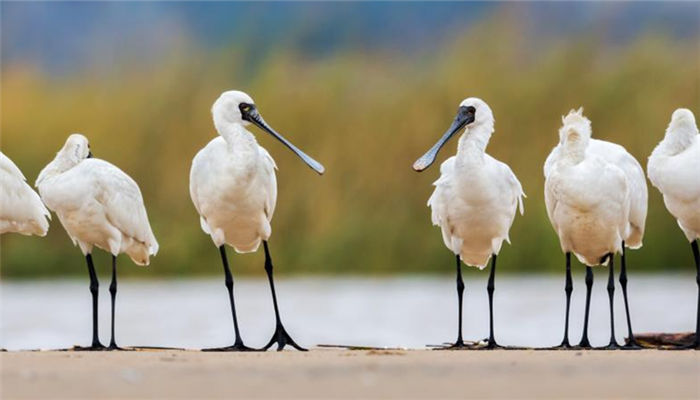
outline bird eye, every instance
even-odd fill
[[[250,104],[245,103],[241,103],[240,106],[240,110],[244,112],[249,112],[251,109],[252,108]]]

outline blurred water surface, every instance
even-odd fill
[[[356,278],[350,277],[279,279],[277,286],[283,320],[293,337],[303,345],[311,347],[317,344],[345,344],[418,348],[455,339],[456,301],[454,280],[448,277],[422,276],[385,278]],[[233,340],[231,317],[223,279],[198,280],[120,281],[117,308],[117,342],[125,346],[166,346],[196,348],[229,345]],[[85,280],[3,281],[0,285],[1,312],[0,346],[9,350],[63,348],[78,344],[89,344],[91,331],[90,298],[87,276]],[[513,276],[496,277],[495,320],[497,338],[502,344],[534,346],[556,345],[561,339],[564,311],[563,276]],[[690,331],[694,328],[697,289],[692,275],[631,275],[629,285],[633,324],[636,331]],[[267,281],[260,279],[239,279],[234,286],[242,335],[247,344],[260,347],[267,342],[274,328],[274,315]],[[468,270],[465,274],[466,285],[464,319],[465,339],[485,338],[488,333],[487,273]],[[609,320],[606,286],[607,272],[597,268],[592,302],[590,337],[594,345],[607,344]],[[585,295],[584,277],[575,275],[571,323],[572,341],[577,342],[581,332]],[[109,281],[103,278],[100,290],[100,332],[103,343],[109,343]],[[616,329],[618,340],[622,341],[626,329],[621,292],[618,285],[616,292]]]

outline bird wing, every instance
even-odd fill
[[[26,181],[26,179],[19,168],[6,156],[0,151],[0,170],[4,171],[9,175],[17,178],[23,180],[21,181]]]
[[[666,196],[670,196],[676,201],[691,204],[695,203],[700,197],[700,179],[698,179],[698,171],[700,171],[700,135],[697,135],[691,145],[687,149],[680,153],[671,156],[663,155],[655,155],[653,152],[647,167],[649,177],[653,185],[659,189]]]
[[[500,161],[496,160],[507,179],[508,184],[510,187],[510,192],[514,208],[517,204],[517,208],[522,216],[524,212],[523,198],[527,197],[524,192],[521,184],[512,170],[508,165]]]
[[[431,208],[431,218],[433,225],[440,226],[447,221],[447,201],[453,189],[453,184],[454,166],[456,157],[452,156],[442,163],[440,169],[440,177],[432,184],[436,187],[426,204]]]
[[[596,139],[591,139],[589,146],[588,151],[612,163],[624,172],[629,187],[630,203],[629,222],[634,231],[634,241],[640,245],[644,231],[648,204],[648,190],[644,171],[639,163],[623,146],[613,143]]]
[[[198,177],[196,171],[203,169],[206,169],[206,166],[202,167],[201,164],[206,162],[206,158],[204,155],[205,147],[198,152],[195,156],[192,161],[192,165],[190,171],[189,187],[191,199],[196,210],[201,217],[200,201],[198,191]]]
[[[557,220],[554,217],[555,211],[557,207],[558,203],[556,194],[558,190],[557,185],[558,187],[559,181],[556,174],[552,175],[548,174],[545,180],[545,185],[544,196],[547,214],[551,224],[557,234],[559,231]]]
[[[277,186],[275,170],[278,169],[274,160],[266,149],[259,145],[259,149],[263,160],[265,175],[268,179],[265,185],[266,194],[265,199],[264,210],[269,222],[271,220],[275,210],[277,195]]]
[[[27,184],[24,176],[17,166],[7,157],[0,152],[0,220],[13,224],[20,224],[10,230],[22,233],[32,233],[42,236],[48,231],[48,223],[47,219],[50,219],[50,214],[37,193]]]
[[[549,176],[556,162],[559,158],[560,151],[560,145],[556,145],[552,150],[546,159],[544,165],[543,170],[545,178]]]
[[[445,246],[453,251],[452,234],[453,231],[450,225],[448,205],[450,199],[454,197],[454,189],[453,185],[454,179],[454,168],[456,157],[452,156],[442,163],[440,169],[441,176],[432,184],[436,187],[428,200],[427,204],[431,209],[431,218],[432,224],[441,228],[441,232]]]
[[[95,188],[95,199],[103,206],[105,214],[110,223],[125,235],[145,244],[149,249],[150,254],[156,254],[158,250],[158,244],[151,229],[141,192],[136,182],[119,168],[108,162],[96,159],[87,159],[80,163],[79,167],[90,170]]]

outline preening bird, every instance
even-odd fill
[[[627,279],[626,272],[625,247],[641,248],[645,225],[648,192],[641,165],[621,146],[608,142],[591,138],[591,124],[581,108],[562,118],[562,126],[559,131],[560,141],[547,158],[544,168],[545,180],[545,200],[549,219],[559,237],[562,250],[566,255],[566,315],[563,343],[558,347],[569,348],[568,329],[570,298],[572,287],[570,256],[572,252],[586,267],[586,282],[587,290],[584,329],[579,347],[591,348],[588,338],[588,322],[593,275],[592,266],[609,263],[608,291],[610,306],[611,337],[608,349],[618,348],[614,332],[613,306],[614,284],[614,254],[620,252],[622,256],[620,280],[624,297],[629,337],[628,348],[638,348],[632,332],[626,288]]]
[[[653,185],[662,193],[665,205],[677,221],[686,238],[690,243],[696,267],[698,290],[699,290],[695,341],[692,347],[700,349],[700,253],[698,249],[698,240],[700,236],[700,137],[693,113],[687,109],[681,108],[674,111],[664,137],[654,150],[648,160],[647,169],[648,176]]]
[[[441,228],[444,243],[456,256],[458,307],[459,312],[457,341],[449,348],[466,348],[462,336],[462,302],[464,287],[461,271],[461,261],[468,265],[483,269],[492,257],[491,269],[487,289],[489,299],[490,333],[486,348],[498,348],[494,334],[493,311],[493,300],[496,259],[504,240],[509,241],[509,231],[517,210],[522,214],[524,193],[521,184],[508,166],[487,154],[485,150],[494,129],[494,119],[491,109],[483,100],[476,98],[467,98],[460,105],[453,123],[433,147],[413,164],[413,168],[419,172],[427,168],[434,162],[438,152],[453,135],[464,128],[458,147],[457,155],[447,159],[440,167],[440,177],[434,184],[436,188],[427,202],[432,211],[432,222]]]
[[[137,265],[148,265],[150,256],[158,252],[158,244],[151,229],[141,193],[136,182],[121,170],[109,162],[92,157],[87,138],[79,134],[71,134],[53,160],[40,173],[36,182],[41,197],[49,209],[55,212],[72,241],[79,246],[85,256],[88,268],[92,298],[93,336],[91,346],[83,349],[92,350],[105,349],[98,338],[98,290],[99,284],[91,256],[94,246],[112,254],[112,279],[110,287],[111,301],[111,339],[109,349],[118,349],[114,336],[115,304],[117,290],[116,259],[119,254],[126,253]]]
[[[273,266],[267,242],[272,232],[270,222],[274,212],[277,198],[276,165],[269,153],[259,145],[253,135],[245,128],[252,124],[279,140],[319,174],[324,172],[323,166],[290,143],[266,123],[260,115],[252,98],[242,91],[225,91],[214,103],[212,109],[213,121],[219,136],[211,140],[193,159],[190,175],[190,195],[198,213],[203,231],[211,236],[214,243],[219,249],[225,273],[225,284],[228,290],[235,336],[234,345],[211,350],[230,351],[242,351],[253,350],[243,344],[238,326],[233,291],[233,280],[226,256],[225,245],[231,245],[237,253],[255,252],[262,241],[265,254],[265,268],[271,289],[276,321],[276,330],[264,350],[276,343],[281,351],[287,344],[299,350],[305,350],[290,337],[281,321],[273,279]]]
[[[12,232],[28,235],[45,236],[49,227],[50,214],[42,202],[38,194],[26,183],[26,179],[17,166],[6,156],[0,151],[0,234]]]

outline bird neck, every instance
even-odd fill
[[[48,179],[59,175],[69,170],[79,164],[83,160],[76,160],[63,154],[63,152],[59,152],[53,160],[41,171],[36,180],[35,185],[37,186]]]
[[[670,124],[666,131],[664,138],[654,151],[654,153],[670,156],[683,152],[686,149],[691,146],[698,135],[698,130],[695,125],[684,120],[683,122],[675,124],[674,123]]]
[[[577,131],[572,130],[568,132],[562,145],[563,149],[563,160],[576,164],[584,160],[587,147],[588,146],[589,138],[578,133]]]
[[[467,127],[459,140],[458,149],[458,157],[467,158],[482,157],[490,139],[492,132],[494,131],[493,124],[488,125],[482,125],[470,127]]]
[[[218,125],[216,127],[219,133],[227,143],[230,148],[240,149],[253,148],[257,147],[257,142],[253,134],[248,131],[240,124],[224,124]]]

